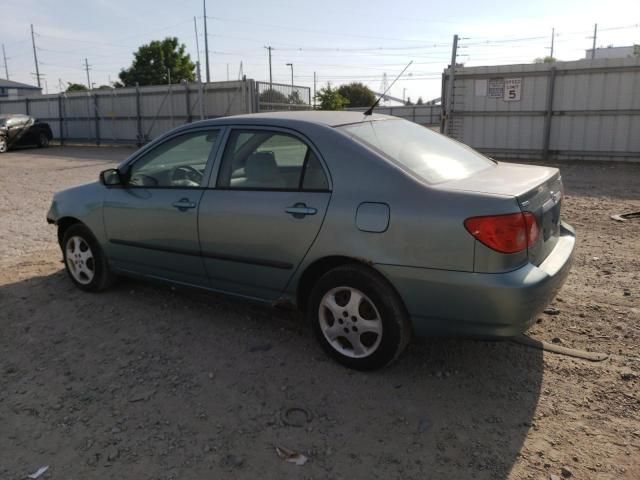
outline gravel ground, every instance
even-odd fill
[[[639,479],[640,471],[640,219],[617,224],[608,215],[640,209],[640,165],[562,165],[567,191],[563,216],[578,230],[579,242],[574,267],[565,287],[529,334],[565,346],[611,354],[608,360],[596,363],[537,350],[510,342],[489,342],[460,339],[436,339],[414,342],[395,365],[378,372],[364,374],[347,370],[324,357],[299,315],[206,294],[125,280],[104,294],[86,294],[74,288],[62,269],[54,228],[46,224],[45,215],[53,191],[97,178],[97,173],[129,155],[130,149],[56,147],[45,150],[26,150],[0,155],[0,479],[20,479],[46,465],[50,468],[41,478],[127,478],[144,479],[261,478],[552,479]],[[303,467],[282,461],[275,452],[276,445],[300,452],[310,459]]]

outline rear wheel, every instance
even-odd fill
[[[356,264],[339,267],[328,272],[319,279],[312,291],[308,315],[317,338],[326,352],[345,366],[360,370],[371,370],[385,366],[395,360],[402,352],[408,343],[411,335],[411,327],[403,304],[396,292],[382,276],[372,269]]]
[[[39,135],[38,142],[38,147],[40,148],[44,148],[49,146],[50,139],[49,138],[47,134],[43,132],[42,131]]]
[[[104,290],[112,284],[115,278],[110,269],[101,248],[89,229],[80,223],[68,227],[63,236],[62,247],[65,266],[70,278],[77,287],[85,291],[96,292]]]

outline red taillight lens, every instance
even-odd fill
[[[485,245],[492,249],[502,253],[516,253],[521,251],[533,244],[538,239],[539,233],[537,222],[534,215],[530,212],[512,214],[491,216],[473,217],[466,219],[464,223],[466,229],[478,240]]]

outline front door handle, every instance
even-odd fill
[[[307,207],[305,203],[296,203],[294,206],[286,208],[285,212],[292,215],[296,218],[302,218],[308,215],[314,215],[317,213],[317,209],[311,207]]]
[[[195,202],[191,202],[188,198],[183,198],[178,201],[173,203],[172,206],[180,210],[181,211],[186,211],[187,209],[191,209],[196,207],[196,203]]]

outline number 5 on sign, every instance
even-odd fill
[[[520,78],[509,78],[504,80],[504,94],[503,101],[521,101],[522,79]]]

